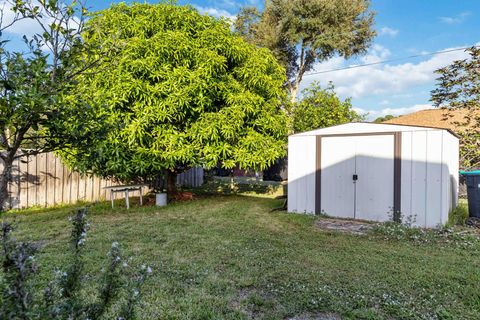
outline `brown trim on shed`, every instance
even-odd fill
[[[321,214],[321,166],[322,144],[322,137],[337,137],[360,136],[392,135],[394,139],[394,187],[393,185],[394,198],[393,209],[395,218],[401,210],[401,162],[402,140],[402,132],[375,132],[371,133],[340,134],[320,135],[316,135],[316,152],[315,175],[315,214]]]
[[[316,154],[315,175],[315,214],[317,215],[321,214],[321,156],[322,136],[316,136]]]
[[[402,149],[402,132],[396,132],[394,136],[394,197],[393,210],[394,212],[393,217],[398,221],[400,217],[401,207],[401,163],[402,155],[401,157]]]

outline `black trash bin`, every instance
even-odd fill
[[[480,218],[480,170],[476,170],[478,171],[462,172],[460,173],[464,176],[466,180],[467,192],[469,215],[471,217]]]

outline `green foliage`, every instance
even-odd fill
[[[395,118],[395,116],[391,115],[384,115],[386,116],[381,116],[376,118],[373,122],[376,123],[381,123]]]
[[[276,0],[265,2],[264,12],[260,13],[256,8],[246,7],[241,10],[235,23],[235,28],[239,34],[252,43],[264,47],[269,48],[286,68],[289,89],[292,101],[295,101],[299,86],[305,72],[311,70],[316,62],[324,61],[336,55],[342,56],[346,58],[365,53],[375,35],[375,31],[372,29],[374,21],[374,13],[369,10],[370,1],[366,0]]]
[[[5,52],[3,64],[1,62],[3,80],[0,84],[0,129],[3,133],[0,148],[6,152],[1,155],[5,161],[19,158],[23,156],[58,150],[66,146],[76,145],[79,149],[86,145],[100,133],[97,120],[93,113],[93,109],[81,97],[69,95],[75,84],[58,76],[53,77],[53,73],[67,72],[59,67],[54,71],[48,55],[35,45],[29,55],[13,52]]]
[[[342,102],[334,91],[334,87],[331,83],[326,89],[322,89],[318,83],[313,83],[310,87],[303,90],[302,95],[302,100],[296,104],[292,112],[292,126],[295,133],[307,131],[339,124],[355,121],[359,121],[364,118],[352,109],[351,99],[347,99]]]
[[[480,123],[477,119],[476,121],[478,124],[471,128],[457,132],[460,137],[460,167],[463,169],[480,168],[480,132],[479,127]]]
[[[210,176],[207,180],[201,187],[194,188],[193,190],[195,194],[204,195],[220,195],[239,194],[261,196],[271,196],[275,195],[279,196],[284,193],[284,187],[280,182],[270,181],[262,181],[255,178],[239,177],[226,177]]]
[[[79,148],[88,144],[99,135],[97,121],[93,121],[92,108],[79,96],[72,96],[71,93],[76,84],[76,77],[90,67],[75,57],[79,55],[87,55],[80,37],[85,16],[85,8],[80,1],[21,1],[5,0],[0,9],[2,16],[13,16],[13,21],[0,20],[0,151],[0,159],[3,164],[0,179],[0,210],[5,209],[7,196],[7,185],[10,180],[13,161],[26,155],[33,155],[44,152],[54,151],[73,144]],[[40,32],[31,37],[23,36],[25,47],[8,46],[4,34],[23,19],[32,19]]]
[[[466,51],[470,54],[470,58],[455,61],[450,65],[435,71],[439,76],[437,79],[437,88],[431,91],[431,100],[436,107],[440,107],[447,108],[447,114],[449,109],[461,109],[468,110],[465,119],[456,125],[460,128],[466,128],[458,133],[461,135],[460,148],[460,166],[465,169],[480,167],[480,119],[478,111],[480,110],[480,74],[478,71],[480,67],[480,48],[476,47],[472,47]]]
[[[135,305],[139,302],[141,286],[152,269],[144,265],[131,283],[127,283],[125,275],[128,270],[128,264],[121,254],[118,243],[114,242],[108,254],[108,263],[101,275],[99,283],[100,287],[97,299],[89,302],[85,297],[85,281],[87,277],[84,265],[85,243],[89,224],[86,219],[87,209],[78,209],[70,219],[72,223],[72,230],[70,240],[70,260],[68,266],[63,270],[57,268],[53,280],[48,283],[42,294],[38,293],[39,288],[32,285],[32,281],[37,277],[39,268],[36,259],[39,246],[32,242],[19,242],[11,236],[15,226],[5,221],[0,223],[1,232],[0,236],[1,250],[0,260],[1,264],[0,273],[0,319],[20,319],[24,320],[37,319],[102,319],[116,304],[119,311],[117,319],[135,319]],[[127,297],[120,299],[123,289],[127,289]]]
[[[237,164],[242,168],[264,168],[278,158],[284,155],[287,130],[287,119],[280,107],[285,95],[281,85],[285,82],[284,70],[267,50],[256,48],[231,32],[226,22],[202,15],[190,7],[162,3],[157,5],[141,4],[120,4],[94,14],[88,23],[89,33],[85,34],[85,44],[109,49],[104,61],[94,73],[82,76],[78,89],[98,107],[98,114],[105,115],[110,131],[107,138],[92,145],[88,152],[73,150],[63,155],[72,166],[83,171],[90,171],[103,176],[111,176],[124,180],[134,180],[153,176],[165,170],[178,172],[196,165],[211,167],[221,163],[224,168],[232,168]]]
[[[478,71],[480,67],[480,47],[473,47],[467,50],[471,57],[466,59],[454,61],[451,65],[435,70],[439,76],[437,79],[437,88],[431,91],[431,100],[436,107],[459,108],[476,109],[480,108],[480,74]]]
[[[469,217],[468,206],[466,202],[462,202],[462,200],[459,201],[461,201],[457,207],[453,209],[449,212],[448,223],[449,226],[464,226],[466,221]]]
[[[0,237],[1,247],[0,263],[1,261],[0,286],[0,317],[3,319],[29,319],[33,314],[31,309],[32,301],[31,284],[26,281],[28,276],[36,272],[37,268],[32,255],[39,249],[32,243],[17,243],[11,238],[10,234],[15,226],[5,223],[0,223],[1,231]]]

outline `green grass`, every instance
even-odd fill
[[[205,183],[200,187],[192,189],[196,194],[213,195],[245,195],[263,197],[272,197],[286,195],[286,188],[282,183],[274,181],[263,181],[248,177],[220,177],[217,176],[213,177],[209,177]]]
[[[468,203],[466,199],[460,199],[459,202],[458,206],[450,212],[449,216],[448,223],[447,225],[451,226],[460,225],[465,225],[466,220],[467,220],[469,215],[468,210]]]
[[[132,265],[149,264],[155,271],[147,282],[145,295],[139,309],[142,319],[289,319],[313,319],[329,314],[348,319],[480,319],[480,242],[462,237],[425,242],[394,238],[381,233],[359,236],[324,231],[314,228],[315,217],[269,211],[282,203],[278,200],[243,196],[216,196],[172,205],[162,208],[148,207],[126,210],[122,208],[110,209],[108,203],[95,205],[90,209],[92,226],[88,236],[88,270],[93,274],[103,266],[105,255],[113,241],[118,241],[126,256],[133,256]],[[66,258],[65,250],[70,230],[67,218],[72,208],[30,210],[16,214],[20,227],[17,232],[18,238],[40,241],[45,245],[37,258],[41,266],[40,282],[46,282],[55,267],[61,267]],[[88,286],[94,287],[97,283],[93,277],[88,280]]]

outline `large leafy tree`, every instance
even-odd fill
[[[464,120],[457,123],[461,137],[460,156],[460,165],[464,168],[476,168],[480,167],[480,81],[480,47],[473,47],[467,50],[470,56],[469,58],[455,61],[450,65],[439,69],[435,72],[440,76],[437,79],[437,88],[431,91],[431,100],[436,107],[442,107],[447,109],[447,114],[449,109],[462,109],[467,111]]]
[[[78,169],[126,181],[146,180],[166,172],[169,178],[168,189],[173,192],[176,173],[197,165],[212,167],[220,163],[225,168],[241,167],[262,169],[285,154],[286,118],[280,107],[285,95],[282,85],[285,81],[285,71],[268,50],[257,48],[231,32],[228,22],[199,14],[193,7],[162,3],[157,5],[141,4],[119,4],[94,14],[88,24],[92,31],[84,36],[87,45],[109,47],[109,39],[114,39],[122,45],[113,45],[98,72],[82,76],[78,90],[98,105],[98,113],[106,116],[110,131],[107,138],[92,145],[89,152],[73,152],[66,156],[69,163]]]
[[[91,109],[78,97],[73,97],[70,93],[75,84],[76,77],[89,68],[89,65],[74,57],[86,54],[80,35],[83,30],[86,11],[84,4],[78,1],[34,0],[7,0],[2,2],[0,17],[0,162],[0,210],[7,208],[8,184],[11,180],[13,163],[15,159],[44,152],[54,151],[67,146],[87,144],[90,138],[95,137],[91,132],[97,123],[88,120]],[[23,35],[23,42],[8,32],[22,20],[30,20],[33,31],[38,33],[31,36]],[[14,44],[8,41],[13,38]]]
[[[374,14],[369,8],[370,0],[266,0],[263,13],[254,7],[246,7],[241,10],[235,22],[235,28],[237,32],[250,42],[262,47],[269,48],[285,67],[288,80],[287,84],[292,102],[296,101],[296,97],[304,74],[314,68],[315,63],[324,61],[336,55],[347,58],[365,53],[375,35],[373,28]]]
[[[390,114],[387,115],[378,117],[374,120],[372,121],[375,123],[381,123],[395,118],[396,117]]]
[[[363,119],[352,107],[351,100],[347,99],[343,101],[335,93],[333,84],[329,84],[328,88],[322,89],[319,84],[314,82],[311,86],[302,91],[302,100],[297,103],[292,113],[292,128],[295,133],[300,132],[308,131],[312,130],[354,121],[359,121]]]
[[[313,82],[311,85],[303,90],[301,96],[301,100],[293,104],[289,103],[284,106],[290,117],[290,131],[296,133],[308,131],[335,125],[356,121],[364,120],[364,116],[358,113],[352,108],[351,99],[341,100],[334,90],[334,86],[331,82],[326,88],[322,88],[317,82]],[[277,160],[273,166],[271,166],[262,173],[265,180],[281,180],[286,168],[287,158]]]

